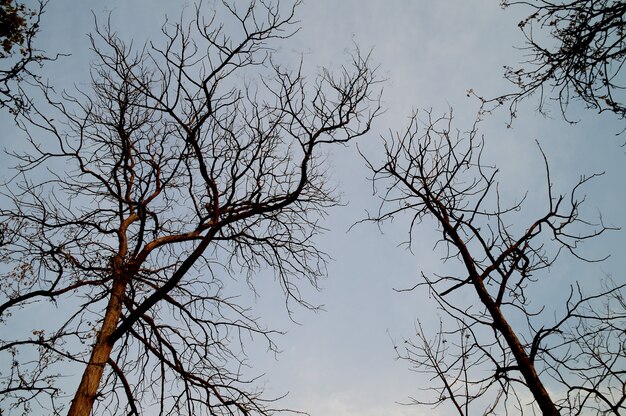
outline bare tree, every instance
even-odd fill
[[[550,308],[537,299],[545,273],[563,252],[583,260],[578,244],[607,230],[603,223],[593,224],[579,217],[583,197],[579,197],[581,187],[596,176],[583,177],[568,195],[555,195],[546,161],[547,193],[544,213],[528,223],[528,217],[520,215],[524,199],[507,207],[502,202],[496,179],[497,169],[482,161],[483,145],[475,124],[466,134],[452,129],[452,114],[435,119],[428,112],[422,122],[415,113],[407,130],[386,140],[386,163],[381,167],[370,166],[374,173],[374,186],[383,186],[381,211],[368,220],[381,223],[403,214],[410,217],[409,246],[418,223],[431,219],[442,234],[438,243],[451,270],[450,274],[430,276],[422,274],[423,280],[410,290],[425,286],[443,314],[438,334],[432,337],[418,321],[417,338],[396,346],[400,358],[407,360],[415,370],[429,374],[435,381],[426,388],[426,396],[413,398],[416,403],[436,406],[448,403],[457,414],[516,414],[539,411],[545,415],[572,414],[620,414],[626,410],[626,354],[624,285],[609,284],[602,292],[589,297],[574,282],[564,308],[555,310],[556,316],[551,321]]]
[[[558,101],[563,116],[567,119],[566,110],[572,100],[581,100],[587,107],[601,112],[608,111],[613,112],[621,119],[626,118],[626,110],[624,92],[625,87],[623,67],[626,59],[626,3],[619,0],[576,0],[560,1],[533,0],[529,1],[502,1],[502,7],[527,6],[533,11],[518,24],[526,39],[526,46],[522,49],[528,59],[522,67],[505,67],[505,77],[518,87],[518,91],[495,99],[501,103],[509,101],[513,117],[519,101],[533,94],[539,94],[539,110],[543,111],[545,101],[552,98]]]
[[[272,268],[288,299],[309,306],[299,293],[300,279],[313,285],[325,271],[326,255],[313,244],[324,211],[338,202],[327,182],[321,147],[345,143],[367,132],[378,109],[374,74],[366,57],[355,52],[349,65],[334,73],[326,70],[308,85],[300,69],[289,70],[272,61],[272,42],[289,37],[298,29],[294,25],[295,7],[254,0],[245,6],[225,2],[208,18],[199,5],[193,22],[163,25],[164,44],[152,42],[139,49],[128,46],[107,27],[97,29],[91,40],[96,59],[91,70],[91,90],[57,96],[44,88],[45,106],[38,102],[20,120],[32,146],[29,152],[15,155],[19,161],[15,176],[2,190],[2,260],[6,266],[1,289],[0,317],[3,328],[0,353],[8,368],[0,377],[0,399],[8,412],[25,413],[32,409],[58,415],[65,410],[67,393],[73,394],[69,415],[111,414],[268,415],[276,409],[244,371],[247,339],[260,337],[274,351],[273,332],[262,325],[229,289],[228,280],[244,278],[252,285],[255,271],[267,267]],[[46,313],[54,324],[39,323],[30,331],[16,331],[16,321],[28,313]],[[74,391],[71,370],[84,364],[82,379]]]
[[[40,29],[40,21],[46,6],[47,1],[38,1],[35,9],[31,9],[24,4],[11,0],[0,0],[0,107],[6,107],[15,114],[19,111],[25,109],[24,91],[20,88],[20,84],[24,82],[36,83],[41,85],[39,76],[33,71],[33,66],[41,66],[44,61],[57,59],[45,54],[34,46],[34,41]]]

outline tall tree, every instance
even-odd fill
[[[496,181],[497,169],[483,161],[483,143],[475,124],[466,134],[453,130],[451,114],[436,118],[426,113],[422,122],[416,113],[409,127],[386,140],[386,162],[381,166],[370,165],[376,187],[383,187],[380,212],[369,220],[380,223],[405,214],[410,218],[409,245],[417,225],[431,219],[441,233],[440,246],[450,271],[436,276],[421,275],[423,279],[410,291],[425,286],[443,314],[439,333],[432,337],[418,323],[417,338],[397,347],[399,356],[408,361],[415,370],[429,374],[434,381],[426,388],[426,395],[415,399],[416,403],[437,406],[448,404],[458,415],[483,414],[578,414],[617,415],[626,411],[626,358],[624,354],[626,317],[625,285],[607,284],[606,289],[593,295],[585,295],[577,283],[572,281],[569,298],[554,320],[538,297],[537,289],[546,278],[545,274],[563,252],[585,260],[578,249],[581,242],[599,235],[608,229],[601,223],[593,224],[581,217],[581,187],[596,176],[583,177],[567,196],[555,194],[546,161],[547,191],[544,212],[533,220],[521,215],[524,200],[506,206]]]
[[[271,59],[273,42],[293,35],[295,7],[254,0],[247,5],[225,2],[209,17],[199,5],[194,21],[163,26],[164,43],[152,42],[138,49],[131,47],[107,27],[97,29],[91,40],[96,59],[91,70],[91,90],[57,96],[43,88],[46,105],[37,104],[19,120],[32,146],[29,152],[14,155],[19,162],[16,175],[2,190],[2,260],[11,270],[2,277],[0,315],[3,328],[0,352],[11,368],[0,377],[0,398],[4,407],[26,413],[37,405],[56,415],[65,410],[67,393],[73,396],[68,415],[113,414],[175,414],[250,415],[272,413],[272,405],[244,373],[242,349],[248,337],[262,337],[273,350],[272,331],[264,327],[228,289],[228,280],[245,278],[252,285],[255,272],[262,267],[272,268],[288,300],[306,304],[299,294],[299,279],[315,284],[325,268],[326,255],[313,244],[320,216],[338,201],[328,186],[321,148],[347,142],[367,132],[378,109],[374,75],[367,58],[355,52],[349,65],[334,73],[327,69],[308,85],[300,69],[283,68]],[[20,317],[36,310],[50,315],[57,326],[10,332]],[[74,392],[64,390],[73,378],[65,379],[76,365],[85,365],[82,378]]]

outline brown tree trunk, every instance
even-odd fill
[[[558,410],[542,382],[539,378],[534,366],[520,342],[509,325],[505,322],[507,328],[500,328],[501,332],[507,341],[512,352],[515,357],[523,376],[529,389],[533,395],[544,416],[556,416],[560,415]]]
[[[114,342],[111,340],[110,336],[115,330],[121,315],[123,298],[128,280],[125,278],[116,278],[114,282],[102,325],[96,339],[89,362],[84,372],[79,386],[69,409],[68,416],[90,416],[106,364],[110,356]]]
[[[499,307],[494,300],[485,286],[483,280],[477,270],[473,259],[466,244],[451,223],[444,205],[435,200],[439,209],[435,208],[433,204],[429,204],[429,208],[443,226],[452,239],[455,246],[459,249],[466,268],[470,275],[474,287],[481,301],[487,309],[493,320],[494,327],[502,334],[514,357],[527,386],[544,416],[560,416],[560,413],[540,379],[530,358],[526,352],[517,335],[510,325]],[[423,198],[428,204],[427,198]]]
[[[526,382],[528,388],[531,392],[544,416],[559,416],[560,414],[558,410],[539,377],[531,360],[520,341],[515,332],[511,327],[499,308],[492,299],[480,278],[475,277],[474,285],[481,300],[488,310],[493,319],[495,328],[503,335],[512,353],[515,358],[520,371]]]

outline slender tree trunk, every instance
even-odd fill
[[[114,342],[112,341],[110,336],[116,328],[121,315],[123,298],[127,285],[128,279],[123,277],[114,279],[113,286],[102,325],[96,339],[89,362],[84,372],[79,386],[69,409],[68,416],[90,416],[106,364],[110,356]]]
[[[541,381],[531,360],[513,329],[511,327],[499,308],[488,293],[482,281],[476,277],[474,281],[474,286],[482,302],[487,308],[493,319],[495,328],[502,334],[515,358],[520,371],[526,382],[528,388],[531,392],[544,416],[559,416],[560,414],[549,394]]]
[[[517,335],[510,325],[498,305],[491,296],[477,270],[473,259],[466,244],[451,223],[445,206],[430,195],[422,198],[428,204],[429,208],[452,239],[456,247],[460,250],[465,266],[471,277],[473,285],[481,301],[487,309],[493,320],[494,327],[502,334],[514,357],[528,388],[531,392],[544,416],[561,416],[557,408],[540,379],[530,358],[526,352]],[[439,209],[435,208],[435,205],[429,202],[432,198]]]

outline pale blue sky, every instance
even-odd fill
[[[296,308],[297,325],[288,319],[280,289],[272,280],[271,272],[263,273],[256,279],[260,297],[256,300],[248,293],[246,297],[268,326],[288,332],[275,340],[283,351],[276,359],[259,348],[250,350],[252,374],[266,373],[260,380],[270,395],[289,393],[281,405],[309,412],[313,416],[395,416],[436,414],[428,409],[398,406],[429,380],[408,371],[406,363],[396,361],[391,341],[411,336],[416,318],[436,325],[436,314],[425,293],[397,294],[391,289],[412,286],[419,278],[420,271],[431,274],[445,269],[432,247],[439,235],[425,224],[415,238],[413,254],[397,245],[406,239],[407,222],[400,219],[384,228],[384,234],[372,225],[361,225],[346,234],[350,225],[378,207],[363,163],[352,147],[338,150],[330,156],[335,180],[349,205],[332,210],[325,225],[330,231],[318,239],[320,247],[336,260],[329,265],[329,278],[322,283],[323,291],[303,290],[312,303],[325,304],[325,312],[316,313]],[[469,88],[486,97],[508,92],[510,87],[502,76],[502,66],[519,62],[523,55],[512,46],[521,46],[522,38],[517,26],[520,16],[515,10],[502,11],[495,1],[444,0],[440,1],[307,0],[298,11],[301,30],[292,38],[276,45],[282,61],[297,61],[303,53],[306,71],[343,62],[345,51],[358,44],[363,51],[373,48],[372,61],[380,65],[379,74],[385,78],[383,101],[386,113],[377,119],[372,132],[358,143],[363,151],[375,159],[381,152],[380,134],[404,128],[412,109],[431,109],[440,114],[453,106],[459,130],[469,128],[479,104],[465,94]],[[487,157],[501,169],[504,194],[520,196],[529,188],[529,211],[540,210],[545,197],[542,159],[533,140],[539,139],[551,163],[556,189],[567,190],[582,175],[606,170],[606,175],[588,187],[590,215],[601,211],[607,224],[626,228],[624,209],[626,198],[626,173],[625,136],[614,137],[624,124],[613,117],[572,108],[572,113],[582,120],[575,127],[563,122],[556,107],[550,119],[536,114],[533,99],[524,103],[512,129],[505,128],[506,114],[501,110],[481,124],[487,145]],[[45,67],[50,79],[63,85],[82,84],[88,75],[89,52],[86,35],[93,27],[92,11],[101,20],[110,9],[112,26],[125,36],[140,38],[158,33],[165,12],[176,19],[184,2],[139,0],[110,2],[55,0],[49,3],[40,40],[41,49],[73,54]],[[624,281],[626,230],[598,239],[588,250],[614,255],[603,264],[590,266],[566,259],[553,271],[542,290],[547,296],[578,278],[591,286],[603,273],[612,273],[616,280]]]

